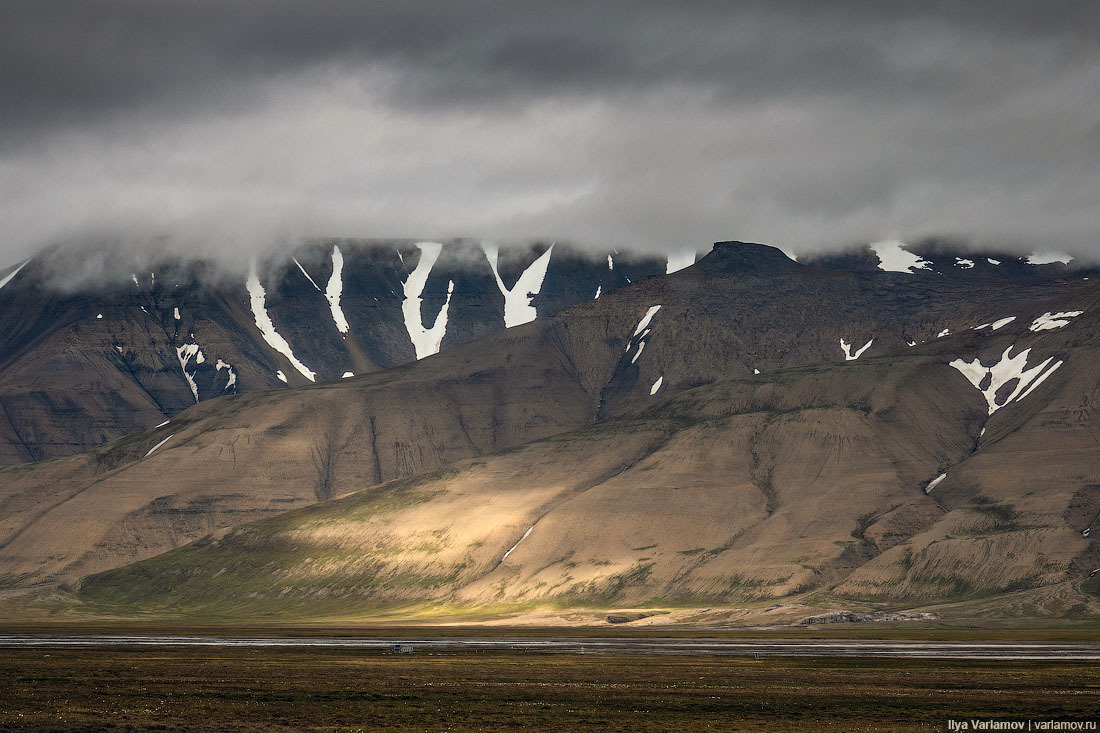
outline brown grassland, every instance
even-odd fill
[[[1093,663],[809,658],[765,658],[653,655],[549,654],[509,652],[419,653],[400,655],[348,649],[178,648],[0,648],[0,729],[47,731],[150,730],[235,731],[485,731],[489,730],[618,731],[714,730],[719,731],[943,731],[946,719],[1094,719],[1100,709],[1100,668]]]

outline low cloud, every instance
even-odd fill
[[[597,248],[706,249],[711,241],[731,238],[769,242],[800,253],[880,239],[948,236],[1010,250],[1056,249],[1093,258],[1100,252],[1100,100],[1099,11],[1090,3],[998,3],[993,16],[948,6],[850,2],[741,4],[713,3],[404,3],[172,2],[89,1],[14,4],[0,33],[0,254],[10,263],[52,242],[113,240],[241,262],[253,252],[316,236],[573,240]]]

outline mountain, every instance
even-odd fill
[[[990,602],[982,614],[1058,615],[1096,613],[1092,575],[1100,562],[1090,531],[1100,512],[1100,458],[1094,433],[1095,363],[1100,346],[1099,295],[1091,272],[931,251],[900,273],[829,261],[800,265],[771,247],[729,241],[686,270],[645,281],[404,366],[342,380],[203,402],[161,426],[78,456],[0,470],[0,571],[15,588],[62,582],[78,584],[83,601],[118,608],[230,614],[353,614],[403,604],[513,608],[536,602],[573,606],[733,604],[762,599],[815,599],[814,603],[917,605]]]
[[[9,270],[0,281],[0,465],[71,455],[172,418],[195,403],[221,396],[329,380],[398,366],[511,326],[554,314],[567,306],[666,271],[666,259],[615,253],[590,254],[564,245],[497,246],[467,242],[359,241],[310,242],[279,258],[254,263],[249,273],[231,277],[211,262],[164,257],[141,263],[130,252],[53,249]]]

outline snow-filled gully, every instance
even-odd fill
[[[504,318],[506,329],[536,320],[537,310],[531,303],[533,296],[540,293],[552,255],[553,244],[524,270],[511,289],[507,288],[499,274],[498,267],[499,250],[496,244],[489,242],[482,242],[482,249],[491,268],[499,290],[505,298]],[[611,261],[609,255],[609,266]]]
[[[266,293],[258,277],[255,260],[250,263],[250,271],[245,284],[250,297],[250,305],[257,327],[266,343],[286,358],[296,370],[311,382],[316,381],[316,374],[296,358],[290,345],[283,336],[278,333],[266,308]],[[279,377],[281,381],[286,381],[285,375]],[[280,369],[276,375],[283,374]]]
[[[404,298],[401,305],[405,325],[418,360],[438,353],[446,330],[448,310],[454,287],[453,279],[449,281],[445,303],[437,314],[431,327],[424,327],[421,312],[422,294],[430,274],[442,250],[442,243],[422,242],[415,245],[422,252],[417,265],[403,283]]]

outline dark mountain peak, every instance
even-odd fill
[[[778,248],[764,244],[735,241],[715,242],[711,252],[701,259],[699,263],[705,267],[720,269],[724,271],[788,271],[800,266]]]

